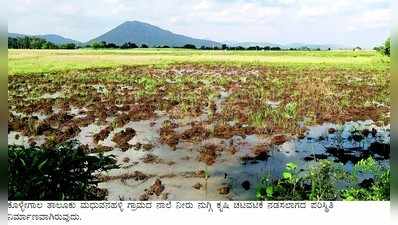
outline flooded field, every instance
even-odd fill
[[[258,65],[237,66],[221,65],[180,64],[159,67],[151,66],[122,66],[114,68],[76,70],[28,75],[9,76],[9,105],[8,144],[49,148],[69,140],[77,140],[88,154],[98,154],[115,155],[119,168],[99,174],[100,188],[107,189],[107,200],[256,200],[256,186],[264,176],[279,178],[288,162],[295,162],[301,171],[305,171],[324,158],[342,164],[348,172],[356,163],[371,156],[381,164],[388,166],[390,154],[389,95],[389,72],[385,70],[375,70],[315,69],[311,68],[296,70],[285,67],[270,67]]]

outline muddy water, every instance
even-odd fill
[[[180,140],[175,149],[160,143],[160,128],[165,120],[169,120],[179,125],[174,131],[181,133],[190,128],[189,124],[193,121],[203,122],[208,120],[208,110],[196,118],[171,119],[165,112],[156,112],[156,117],[151,120],[134,121],[112,131],[105,140],[97,142],[101,145],[111,147],[112,151],[105,153],[115,155],[120,168],[109,171],[100,175],[108,178],[99,186],[108,190],[108,200],[138,200],[159,178],[164,189],[160,195],[150,195],[148,200],[250,200],[255,199],[255,189],[257,184],[263,176],[279,177],[288,162],[294,162],[302,169],[306,170],[316,163],[320,159],[326,158],[341,163],[340,155],[344,155],[344,165],[347,170],[351,169],[354,162],[375,146],[389,147],[390,139],[390,127],[376,127],[372,121],[349,122],[343,125],[325,124],[309,127],[307,133],[303,139],[294,138],[280,145],[270,145],[267,156],[257,160],[252,150],[259,146],[269,146],[270,137],[257,135],[237,136],[227,139],[211,138],[201,141],[188,141]],[[92,148],[97,146],[93,141],[93,136],[106,127],[112,122],[114,118],[107,118],[108,125],[96,122],[85,127],[80,127],[81,131],[75,138],[82,144]],[[128,143],[133,146],[124,152],[112,140],[115,134],[128,128],[135,129],[136,134]],[[218,154],[214,164],[208,165],[199,161],[199,152],[205,146],[211,144],[220,146],[222,150]],[[29,146],[29,138],[17,132],[9,132],[8,137],[9,144]],[[216,112],[220,112],[224,102],[230,94],[224,90],[220,90],[220,96],[215,100]],[[377,151],[372,153],[381,163],[388,165],[389,157],[379,155]],[[137,170],[146,175],[145,179],[135,179],[127,175],[135,174]],[[72,107],[68,113],[76,117],[83,116],[79,114],[82,109]],[[38,136],[33,139],[40,147],[45,141],[45,136]],[[106,88],[102,86],[96,86],[97,92],[107,92]],[[332,149],[338,149],[339,155],[330,154]],[[278,102],[268,102],[273,107],[278,107]],[[46,115],[37,115],[39,120],[45,119]],[[230,188],[225,192],[225,186]],[[234,148],[237,152],[229,151]],[[224,187],[224,191],[218,191]]]
[[[341,127],[338,133],[329,134],[329,128],[336,128],[336,125],[328,124],[310,127],[307,135],[303,140],[293,139],[279,146],[273,146],[266,160],[241,160],[246,156],[251,155],[253,147],[269,142],[268,138],[255,135],[249,135],[244,138],[237,136],[225,140],[216,138],[212,138],[199,143],[180,142],[175,151],[166,145],[158,144],[157,127],[149,125],[151,121],[142,121],[138,123],[131,123],[125,126],[135,128],[139,134],[129,142],[134,143],[139,141],[151,143],[156,147],[148,151],[142,150],[129,150],[125,152],[116,149],[109,153],[116,155],[122,168],[111,171],[106,175],[115,176],[141,171],[151,177],[144,181],[136,181],[132,179],[125,180],[117,179],[101,183],[101,187],[109,190],[109,199],[136,199],[159,178],[166,189],[161,196],[152,195],[150,199],[189,200],[247,200],[254,199],[256,185],[263,175],[279,177],[288,162],[294,162],[298,164],[300,169],[308,169],[318,160],[304,160],[307,156],[320,155],[331,160],[339,161],[336,157],[326,154],[326,148],[341,145],[347,150],[363,151],[368,149],[371,144],[377,142],[389,143],[389,127],[375,127],[371,121],[356,122],[348,123]],[[214,164],[210,166],[198,161],[198,151],[200,147],[210,143],[219,145],[230,146],[231,139],[234,147],[239,150],[234,155],[227,151],[222,152]],[[377,128],[379,134],[374,137],[370,134],[360,144],[350,139],[352,130],[357,126],[370,129]],[[149,154],[159,157],[155,163],[142,163],[144,157]],[[191,175],[200,170],[208,171],[208,179]],[[220,194],[218,188],[229,186],[231,191],[227,194]],[[352,162],[346,162],[345,167],[349,171],[353,164]],[[192,187],[199,182],[203,186],[198,190]],[[129,163],[123,163],[124,158],[129,158]],[[380,161],[388,165],[388,159]],[[143,132],[143,136],[138,135]]]

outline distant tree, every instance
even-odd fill
[[[222,44],[221,49],[224,50],[228,49],[228,46],[226,44]]]
[[[121,49],[127,49],[138,48],[138,47],[135,43],[127,42],[120,46]]]
[[[41,47],[44,49],[57,49],[60,47],[56,45],[51,42],[47,42]]]
[[[248,50],[256,50],[258,49],[254,46],[251,46],[246,49]]]
[[[127,49],[128,48],[128,44],[126,43],[123,44],[119,47],[122,49]]]
[[[390,51],[391,41],[391,37],[387,38],[387,39],[384,44],[384,54],[388,56],[390,56]]]
[[[143,45],[142,43],[141,48],[148,48],[148,45],[144,44]]]
[[[42,47],[46,42],[44,39],[39,38],[35,37],[31,37],[30,40],[30,48],[35,49],[41,49]]]
[[[97,42],[93,42],[91,45],[92,48],[97,49],[104,48],[104,45],[101,43]]]
[[[299,50],[304,51],[311,51],[311,49],[310,48],[306,46],[303,46],[299,48]]]
[[[282,49],[279,47],[271,47],[271,49],[269,50],[275,51],[279,51]]]
[[[76,48],[76,44],[72,43],[65,43],[67,44],[63,44],[59,47],[62,49],[75,49]]]
[[[119,46],[113,43],[105,43],[105,46],[103,47],[108,48],[119,48]]]
[[[11,49],[17,49],[18,47],[18,40],[19,39],[15,38],[8,37],[8,48]]]
[[[185,44],[183,47],[183,48],[188,49],[196,49],[196,46],[192,44]]]
[[[265,45],[264,50],[269,51],[267,50],[271,50],[271,47],[270,46],[266,46]]]
[[[47,47],[49,42],[41,38],[29,36],[23,36],[25,37],[9,38],[8,39],[8,48],[21,49],[42,49]]]
[[[137,44],[128,42],[129,46],[129,48],[139,48],[139,46]]]

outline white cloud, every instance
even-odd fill
[[[341,40],[330,34],[344,33],[346,38],[352,40],[364,39],[367,44],[378,41],[387,33],[390,22],[391,12],[389,8],[389,0],[272,0],[265,1],[243,0],[140,0],[133,1],[127,0],[58,0],[56,4],[51,0],[16,0],[8,3],[8,23],[10,32],[33,33],[58,33],[65,36],[85,41],[103,33],[121,23],[127,20],[138,20],[151,23],[172,31],[195,37],[206,37],[216,40],[261,41],[278,42],[314,42],[333,43]],[[370,29],[380,29],[379,34],[355,36],[357,32],[343,33],[351,30],[365,32]]]
[[[391,9],[381,9],[379,10],[371,10],[363,12],[360,14],[352,18],[350,22],[355,29],[355,30],[362,29],[386,28],[390,27],[391,21]]]

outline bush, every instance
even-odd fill
[[[296,163],[288,163],[280,179],[272,180],[266,177],[262,178],[261,182],[257,188],[256,193],[257,200],[301,200],[322,201],[345,200],[373,200],[378,201],[390,199],[390,170],[379,165],[372,157],[359,161],[354,167],[351,173],[348,173],[341,164],[336,163],[326,160],[322,160],[315,166],[302,176],[298,171]],[[360,181],[360,177],[366,173],[370,179]]]
[[[390,49],[391,43],[391,39],[390,37],[385,41],[384,48],[384,54],[388,56],[390,56]]]
[[[93,42],[91,45],[92,48],[97,49],[104,48],[105,46],[103,42]]]
[[[375,50],[379,52],[384,55],[389,56],[390,56],[391,52],[391,39],[390,37],[383,43],[385,44],[381,46],[377,46],[373,48]]]
[[[188,49],[196,49],[196,46],[192,44],[185,44],[183,47],[183,48]]]
[[[116,168],[114,156],[105,156],[101,154],[97,156],[86,154],[76,141],[71,141],[58,145],[52,149],[45,149],[37,147],[26,148],[21,146],[8,146],[8,171],[9,175],[8,194],[9,200],[100,200],[105,199],[106,193],[97,186],[99,182],[95,173],[111,169]]]
[[[371,158],[366,159],[368,160],[362,160],[355,165],[353,172],[354,177],[358,177],[360,174],[364,174],[371,175],[373,178],[367,179],[368,183],[362,182],[347,189],[342,191],[342,198],[345,200],[373,200],[377,201],[384,200],[390,200],[390,170],[378,165],[376,161]]]

